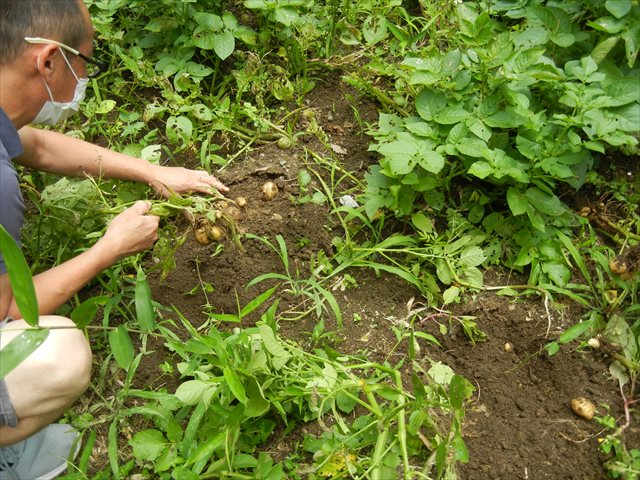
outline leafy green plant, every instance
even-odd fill
[[[461,207],[468,209],[469,220],[495,233],[495,218],[508,206],[508,212],[500,218],[511,228],[502,227],[503,242],[514,246],[503,252],[506,265],[520,268],[531,264],[530,251],[541,252],[542,277],[564,281],[555,274],[558,257],[545,257],[541,244],[553,239],[548,232],[551,226],[566,232],[577,224],[570,211],[554,192],[563,184],[576,189],[582,185],[594,162],[594,154],[619,149],[625,152],[637,152],[637,112],[639,101],[634,65],[619,67],[614,65],[616,50],[590,52],[595,56],[587,55],[576,46],[601,37],[597,33],[583,30],[572,22],[570,13],[556,6],[528,6],[530,2],[507,3],[499,7],[509,10],[521,23],[508,25],[467,3],[456,6],[454,15],[460,33],[442,50],[428,46],[416,49],[394,64],[371,70],[375,76],[396,76],[397,97],[392,98],[375,90],[359,71],[350,76],[351,82],[372,92],[393,113],[381,113],[377,126],[369,131],[375,140],[370,149],[380,154],[379,164],[370,170],[363,200],[368,218],[374,218],[380,209],[389,210],[401,217],[407,217],[428,207],[443,216],[445,206],[444,197],[461,182],[480,181],[482,194],[463,191]],[[631,5],[624,18],[635,16],[639,7]]]

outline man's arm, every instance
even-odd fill
[[[167,188],[176,193],[195,192],[211,194],[214,188],[222,192],[229,190],[213,176],[204,171],[191,170],[180,167],[166,167],[153,164],[143,159],[132,157],[59,133],[25,126],[19,132],[24,149],[22,156],[15,159],[17,163],[33,169],[64,175],[81,176],[87,174],[92,176],[135,181],[148,184],[165,197],[169,195]]]
[[[51,269],[34,276],[33,280],[39,307],[40,315],[53,314],[57,309],[82,288],[94,277],[120,259],[151,247],[157,238],[157,232],[159,217],[146,214],[150,207],[149,203],[140,201],[116,217],[109,225],[105,234],[93,247],[70,260]],[[1,318],[9,316],[15,319],[22,318],[11,293],[7,274],[0,276],[0,310]]]

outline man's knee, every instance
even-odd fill
[[[91,373],[92,356],[89,343],[83,331],[76,328],[72,320],[62,317],[42,317],[39,325],[46,327],[51,327],[47,341],[42,345],[47,347],[42,353],[47,370],[57,372],[51,377],[55,384],[51,386],[63,394],[67,391],[70,396],[80,396],[89,385]]]
[[[91,372],[91,352],[89,344],[83,332],[75,327],[74,322],[64,317],[52,316],[40,317],[40,326],[50,328],[47,339],[26,359],[11,372],[7,375],[6,380],[10,390],[21,396],[28,393],[32,388],[40,391],[34,394],[33,398],[56,398],[58,402],[69,403],[73,401],[84,392],[89,384]],[[10,333],[14,336],[19,333],[6,331],[2,335],[3,345],[10,339]],[[20,321],[8,323],[8,328],[12,329],[20,326]]]

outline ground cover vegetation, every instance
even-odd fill
[[[622,420],[599,409],[594,419],[606,429],[600,445],[611,478],[635,478],[640,472],[640,449],[625,442],[625,432],[637,417],[640,316],[637,279],[640,268],[640,188],[631,179],[611,181],[605,173],[616,164],[637,172],[640,113],[640,5],[634,0],[378,1],[244,0],[85,0],[95,22],[98,55],[110,68],[91,83],[82,114],[62,126],[67,133],[154,161],[196,166],[215,172],[237,167],[264,144],[300,151],[305,163],[295,177],[296,193],[286,200],[294,207],[324,206],[332,232],[331,249],[312,252],[307,269],[293,260],[291,248],[303,248],[310,240],[242,231],[237,221],[251,205],[242,199],[180,195],[154,201],[153,212],[163,216],[159,241],[151,254],[132,257],[105,271],[90,288],[62,310],[91,335],[99,365],[91,395],[108,413],[70,412],[67,419],[83,432],[83,450],[65,479],[150,478],[185,480],[204,478],[334,478],[383,479],[457,478],[457,464],[470,460],[464,438],[465,410],[477,387],[441,361],[423,365],[416,357],[421,348],[441,348],[439,339],[419,327],[426,317],[443,319],[438,330],[445,336],[458,323],[471,344],[483,341],[485,334],[471,315],[452,315],[448,309],[481,292],[495,292],[507,299],[539,297],[548,305],[569,301],[582,311],[580,320],[547,344],[540,354],[554,356],[562,349],[610,347],[610,375],[617,380],[625,415]],[[34,273],[91,246],[111,217],[139,198],[152,198],[148,187],[95,178],[65,179],[24,170],[21,181],[31,209],[24,234],[24,252]],[[199,273],[193,292],[205,295],[204,323],[153,299],[148,277],[154,273],[165,279],[175,267],[175,254],[196,231],[216,256],[225,248],[276,254],[279,270],[257,274],[247,286],[259,291],[230,312],[214,308],[215,287]],[[415,289],[420,300],[409,306],[405,321],[390,328],[401,356],[373,360],[365,354],[342,353],[333,335],[358,318],[344,318],[335,292],[355,287],[362,269],[399,278]],[[374,161],[362,175],[344,167],[342,146],[334,144],[305,99],[321,82],[340,80],[352,89],[353,128],[367,136]],[[3,234],[2,247],[25,319],[37,326],[27,264]],[[136,383],[137,369],[160,344],[169,351],[160,368],[177,379],[175,388],[146,388]],[[3,375],[46,337],[46,330],[35,328],[3,351]],[[281,323],[311,319],[314,326],[304,344],[281,334]],[[485,282],[487,268],[515,272],[524,280],[502,285]],[[362,122],[356,95],[374,100],[379,112],[374,122]],[[268,449],[276,435],[292,441],[286,458],[275,458]],[[581,208],[576,198],[587,189],[601,198]],[[108,377],[124,372],[117,391],[109,392]],[[91,456],[98,444],[104,444],[107,462]],[[318,424],[316,431],[300,434],[300,425]],[[121,433],[125,424],[135,425],[128,436]]]

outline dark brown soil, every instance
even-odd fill
[[[467,295],[461,303],[454,306],[451,319],[437,315],[437,305],[425,310],[420,327],[438,338],[444,347],[422,344],[422,360],[428,367],[430,360],[440,360],[473,383],[477,389],[467,409],[464,436],[471,456],[468,464],[459,466],[459,478],[466,480],[485,479],[607,479],[603,463],[607,458],[598,451],[599,439],[605,432],[596,422],[579,419],[570,409],[572,398],[584,396],[599,406],[598,413],[607,414],[606,405],[610,406],[612,415],[620,419],[623,405],[616,381],[607,372],[611,360],[599,351],[577,348],[577,344],[565,346],[553,357],[541,349],[567,327],[579,321],[583,313],[574,307],[545,304],[544,298],[516,299],[485,292]],[[274,145],[261,146],[218,174],[231,189],[229,197],[245,196],[248,201],[237,224],[239,232],[264,236],[275,244],[275,235],[282,235],[286,242],[291,273],[307,278],[311,259],[318,251],[332,252],[331,239],[341,231],[331,220],[327,205],[299,204],[298,170],[305,166],[305,146],[320,150],[321,146],[311,137],[303,137],[291,150],[280,150]],[[218,244],[199,245],[191,234],[176,255],[177,267],[161,282],[158,272],[149,276],[155,301],[175,308],[197,326],[207,320],[205,305],[209,303],[214,312],[232,313],[271,285],[266,283],[246,289],[246,285],[261,273],[284,272],[283,263],[273,250],[256,240],[242,238],[242,250],[228,238],[222,242],[222,251],[217,253]],[[363,271],[349,273],[356,278],[357,286],[333,291],[343,312],[344,329],[328,321],[326,329],[336,331],[331,340],[337,349],[346,353],[365,353],[371,358],[396,363],[406,351],[406,345],[398,346],[390,327],[408,317],[408,303],[422,301],[414,289],[397,278]],[[361,135],[345,97],[346,89],[334,84],[317,87],[308,103],[331,143],[347,151],[346,155],[335,155],[347,170],[360,177],[372,161],[367,149],[368,139]],[[136,382],[142,387],[172,386],[174,380],[159,369],[164,355],[161,345],[155,345],[157,352],[141,365]],[[280,333],[308,347],[315,320],[312,315],[298,321],[282,321]],[[465,336],[456,318],[462,315],[473,316],[487,339],[474,344]],[[260,187],[268,179],[280,185],[280,193],[271,201],[260,200]],[[280,289],[281,311],[302,309],[299,298],[290,297]],[[627,434],[628,445],[640,445],[637,411]],[[376,121],[375,108],[365,102],[358,105],[363,121]],[[488,273],[487,284],[509,283],[509,279]],[[206,296],[199,287],[204,281],[214,287]],[[446,325],[448,334],[441,335],[438,322]],[[245,326],[254,323],[255,317],[244,319]],[[507,343],[511,345],[511,351],[504,351]],[[310,187],[321,188],[316,181]]]

